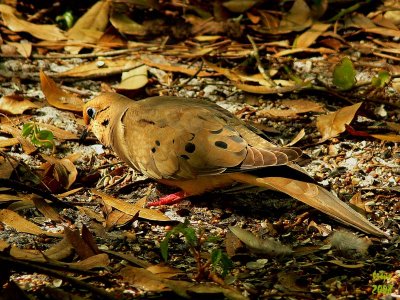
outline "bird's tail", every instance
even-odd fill
[[[323,212],[333,217],[343,223],[354,227],[364,232],[378,236],[388,236],[387,234],[371,223],[363,216],[354,210],[334,195],[322,187],[316,184],[297,180],[289,178],[277,177],[259,177],[246,173],[233,173],[229,175],[232,176],[234,180],[244,183],[262,187],[279,191],[285,193],[298,200]]]

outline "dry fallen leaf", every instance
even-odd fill
[[[0,222],[1,222],[15,229],[16,231],[21,232],[37,235],[44,235],[56,237],[61,237],[62,235],[58,233],[48,232],[45,231],[35,224],[27,220],[15,212],[11,210],[7,209],[4,209],[0,210]]]
[[[7,42],[7,44],[12,46],[16,48],[17,52],[23,56],[23,57],[27,58],[31,56],[32,50],[32,44],[28,42],[26,43]]]
[[[59,242],[54,245],[48,249],[44,251],[36,250],[29,249],[29,250],[25,249],[21,249],[15,246],[10,245],[4,241],[0,240],[0,251],[2,251],[6,248],[10,247],[10,255],[17,259],[28,260],[32,261],[45,262],[49,259],[59,261],[71,256],[73,249],[69,242],[64,238]]]
[[[41,89],[50,105],[60,109],[65,110],[77,112],[82,112],[83,107],[83,103],[82,99],[70,93],[63,90],[49,77],[42,71],[40,72]]]
[[[342,108],[335,112],[327,113],[329,114],[318,116],[316,123],[317,128],[321,134],[320,143],[330,138],[335,137],[346,130],[346,125],[349,125],[353,119],[356,113],[360,107],[362,103],[358,103],[353,105]]]
[[[69,263],[65,264],[70,267],[76,268],[84,271],[89,270],[96,268],[103,268],[107,267],[110,263],[110,261],[109,256],[105,253],[101,253],[89,257],[78,262]]]
[[[131,58],[101,59],[99,58],[98,60],[77,66],[67,71],[56,74],[60,77],[67,77],[90,78],[95,78],[113,75],[122,73],[138,67],[144,64],[141,61]]]
[[[47,170],[52,170],[51,174],[47,171],[47,175],[57,181],[64,189],[68,190],[75,181],[78,173],[76,168],[72,161],[67,158],[59,159],[51,156],[41,155],[47,162],[42,167]]]
[[[29,33],[33,36],[40,39],[50,41],[58,41],[66,39],[63,33],[56,25],[40,25],[32,23],[19,18],[15,14],[18,12],[10,6],[4,4],[0,4],[0,10],[5,25],[11,30],[15,32],[25,32]]]
[[[139,212],[139,217],[150,220],[161,221],[171,221],[168,217],[159,211],[157,210],[145,208],[142,205],[144,201],[139,201],[134,204],[128,203],[124,201],[110,196],[98,190],[92,189],[91,192],[96,195],[101,197],[105,204],[113,207],[127,214],[134,216]]]
[[[71,29],[67,32],[67,36],[70,40],[75,41],[86,43],[96,43],[100,39],[104,32],[108,23],[109,19],[108,17],[110,8],[110,1],[98,1],[83,15],[79,18]],[[76,54],[81,50],[83,46],[66,46],[66,51]]]
[[[195,75],[199,77],[205,77],[212,76],[212,73],[206,71],[202,71],[198,72],[198,69],[194,68],[195,67],[190,68],[185,64],[178,63],[176,62],[172,62],[168,60],[163,56],[159,55],[141,55],[141,61],[148,66],[171,72],[177,72],[189,75],[190,77]]]
[[[126,14],[117,12],[118,11],[113,11],[110,18],[110,23],[120,32],[126,34],[133,35],[137,35],[141,36],[146,35],[147,31],[146,27],[136,22],[129,18]]]
[[[327,30],[330,26],[330,24],[316,23],[314,23],[311,27],[297,38],[295,42],[294,48],[307,48],[313,44],[317,38]]]
[[[260,239],[250,232],[241,228],[237,226],[230,226],[229,228],[234,235],[238,238],[253,251],[257,253],[261,253],[266,254],[272,256],[283,256],[291,254],[294,251],[288,246],[284,245],[278,241],[272,238]]]
[[[134,90],[139,89],[143,87],[147,84],[148,81],[147,70],[148,67],[145,65],[141,65],[143,66],[138,66],[138,67],[126,72],[123,72],[122,75],[121,83],[114,87],[117,89],[120,90]]]
[[[299,114],[310,112],[323,112],[323,106],[320,104],[313,101],[305,100],[284,100],[281,105],[288,107],[288,109],[264,109],[257,113],[261,116],[272,117],[295,117]]]
[[[21,114],[25,111],[29,109],[32,109],[40,107],[29,100],[17,95],[8,95],[0,98],[0,111],[10,114]]]

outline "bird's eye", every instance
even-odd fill
[[[96,112],[97,111],[93,108],[89,107],[86,112],[88,113],[86,114],[90,117],[88,118],[94,119]]]

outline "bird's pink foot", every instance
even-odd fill
[[[151,202],[147,204],[148,207],[152,206],[169,205],[177,203],[184,199],[188,197],[185,192],[181,191],[179,192],[160,197],[158,201]]]

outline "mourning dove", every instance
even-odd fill
[[[188,196],[198,195],[217,188],[229,186],[236,182],[277,190],[287,194],[343,222],[367,233],[382,236],[386,234],[331,193],[317,184],[297,165],[293,162],[302,154],[300,149],[278,147],[259,136],[256,129],[242,122],[226,110],[213,103],[204,100],[166,96],[149,98],[139,101],[134,101],[124,96],[114,93],[104,93],[90,101],[83,108],[84,121],[103,145],[111,147],[125,163],[149,177],[167,185],[178,187],[183,191],[161,198],[157,204],[177,201]]]

